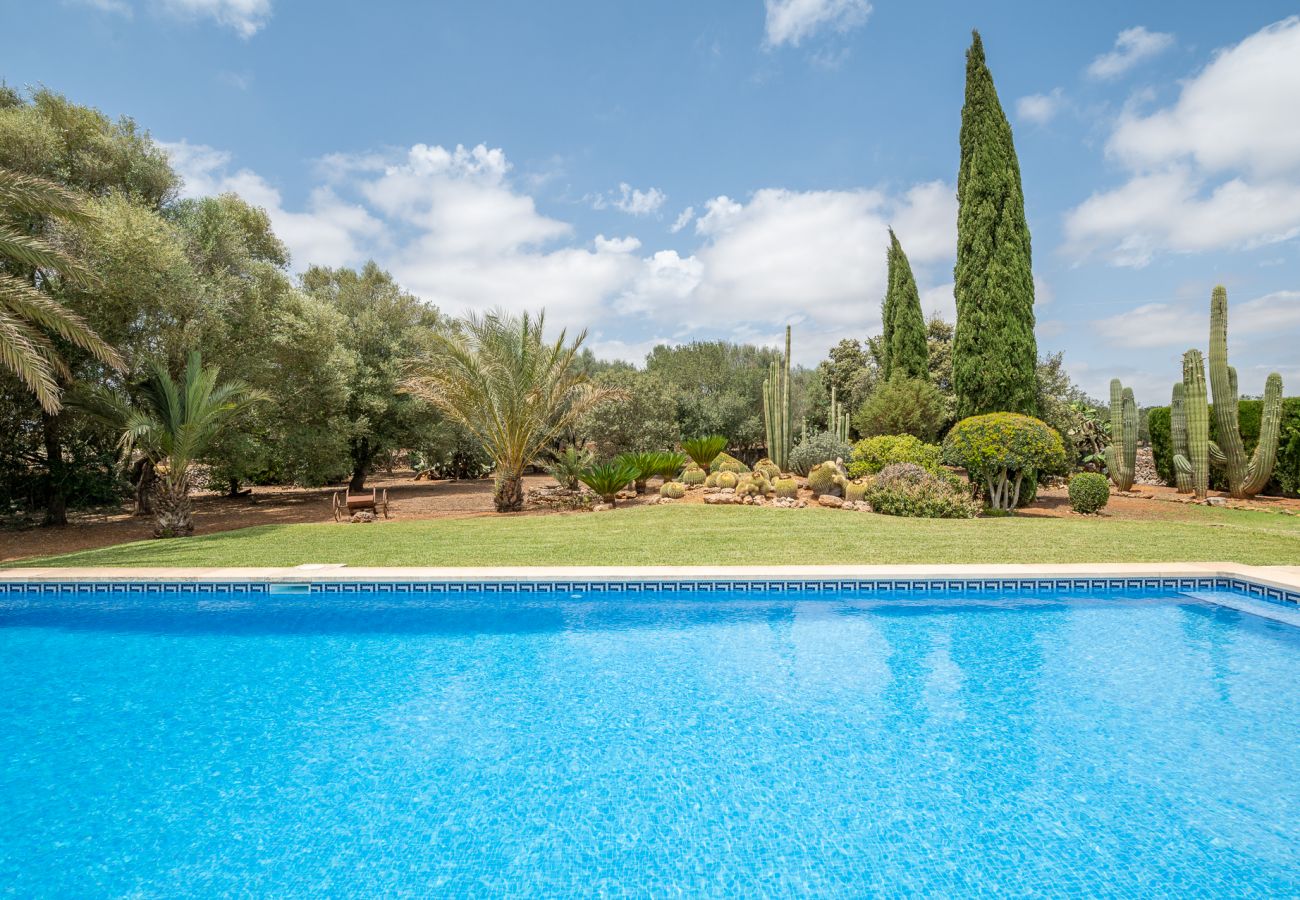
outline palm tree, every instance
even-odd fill
[[[121,357],[98,336],[86,321],[53,298],[44,288],[58,279],[67,284],[84,288],[93,285],[93,278],[82,264],[52,244],[24,230],[20,221],[52,218],[72,223],[90,220],[76,195],[53,182],[0,167],[0,364],[15,374],[37,398],[44,410],[52,416],[61,409],[59,378],[68,379],[71,375],[46,331],[84,350],[101,361],[118,369],[124,366]]]
[[[77,407],[122,432],[119,444],[125,456],[138,453],[151,465],[156,477],[154,488],[155,537],[189,536],[194,530],[190,493],[190,467],[206,453],[221,432],[263,396],[240,381],[218,382],[219,368],[204,368],[199,352],[190,353],[183,379],[177,383],[162,363],[153,362],[149,378],[141,384],[133,397],[98,387],[83,392],[76,400]]]
[[[499,512],[518,511],[524,504],[522,477],[525,468],[541,457],[562,432],[598,403],[622,396],[617,390],[595,387],[577,365],[578,351],[586,335],[585,330],[568,346],[563,331],[553,344],[543,342],[544,313],[533,316],[495,312],[484,315],[470,314],[455,331],[440,331],[433,336],[430,354],[412,363],[404,387],[412,393],[436,406],[478,438],[495,465],[494,505]]]

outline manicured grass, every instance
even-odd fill
[[[314,562],[382,566],[820,564],[1232,561],[1250,564],[1300,564],[1300,518],[1266,513],[1194,507],[1180,507],[1177,517],[1152,521],[1070,518],[1049,519],[1021,517],[959,521],[909,519],[817,509],[801,511],[694,506],[624,508],[610,513],[539,516],[510,516],[355,525],[297,525],[263,526],[185,539],[139,542],[21,563],[25,565],[82,566],[289,566]]]

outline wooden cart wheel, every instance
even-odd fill
[[[335,522],[341,521],[341,514],[345,506],[345,502],[339,492],[332,493],[331,506]]]
[[[380,502],[382,505],[383,514],[385,519],[389,519],[389,504],[388,493],[386,489],[383,489]]]

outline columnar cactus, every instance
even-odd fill
[[[836,386],[832,385],[831,391],[830,408],[828,416],[828,429],[840,442],[849,443],[849,414],[838,401]]]
[[[787,465],[792,442],[790,427],[791,400],[790,387],[791,327],[787,325],[785,355],[782,361],[772,360],[769,375],[763,385],[763,407],[768,454],[775,465],[782,470]]]
[[[1219,441],[1216,462],[1220,454],[1227,473],[1229,492],[1235,498],[1252,497],[1267,485],[1274,469],[1280,427],[1282,383],[1279,373],[1269,374],[1266,384],[1259,439],[1253,455],[1247,458],[1239,426],[1238,380],[1236,370],[1227,362],[1227,295],[1224,286],[1217,286],[1212,293],[1209,369]]]
[[[1173,386],[1171,402],[1171,440],[1176,488],[1178,493],[1187,494],[1193,491],[1190,464],[1188,458],[1188,436],[1185,403],[1185,386],[1181,381]]]
[[[1188,451],[1184,467],[1188,475],[1192,491],[1197,499],[1205,499],[1208,493],[1210,447],[1209,434],[1209,418],[1203,358],[1199,350],[1191,349],[1184,354],[1183,361],[1184,410],[1185,414]],[[1174,464],[1179,465],[1177,458]]]
[[[1120,379],[1113,379],[1110,384],[1110,398],[1111,444],[1106,448],[1105,455],[1108,471],[1118,490],[1131,491],[1135,478],[1136,455],[1138,432],[1138,415],[1133,390],[1123,387]]]

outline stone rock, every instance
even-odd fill
[[[1224,507],[1228,506],[1228,502],[1226,498],[1215,496],[1207,498],[1205,502],[1208,506]]]
[[[374,512],[367,510],[361,510],[353,514],[350,518],[350,523],[371,523],[377,520]]]
[[[733,493],[720,492],[713,494],[707,494],[704,498],[705,503],[711,505],[733,505],[741,502],[741,498],[739,498]]]
[[[1135,483],[1142,485],[1163,485],[1164,481],[1160,477],[1155,464],[1153,452],[1151,446],[1139,446],[1136,452],[1135,473]]]
[[[841,498],[828,494],[823,494],[818,497],[818,505],[829,508],[843,508],[844,502]]]
[[[624,490],[616,493],[616,499],[625,500],[635,499],[638,496],[634,490]]]
[[[599,503],[592,506],[592,512],[599,512],[608,511],[614,509],[613,505],[604,503]]]
[[[654,497],[648,502],[651,504],[664,505],[676,502],[675,498],[665,497]]]

